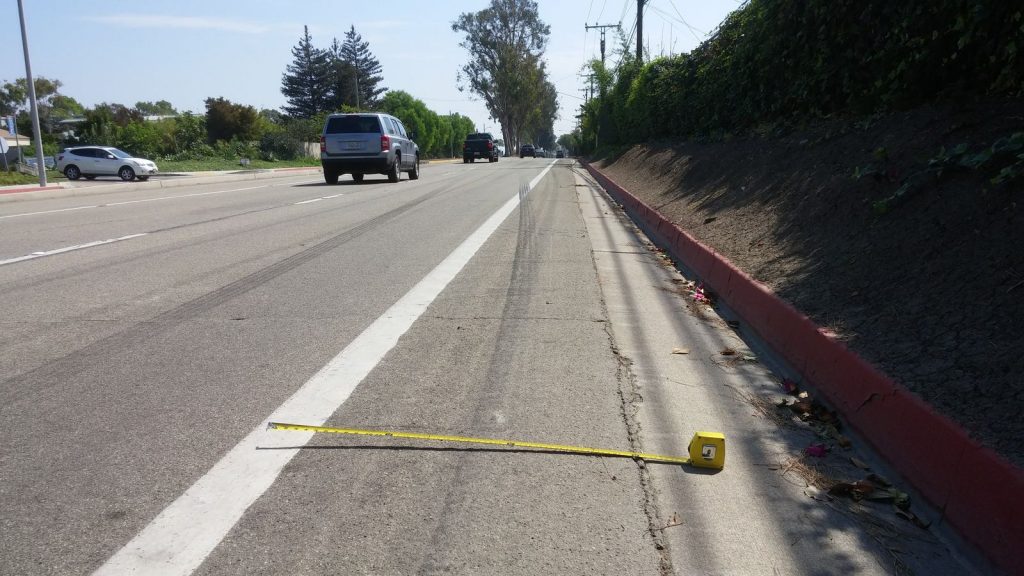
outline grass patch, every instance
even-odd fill
[[[218,158],[208,158],[199,160],[182,160],[178,161],[166,160],[155,161],[161,173],[176,172],[215,171],[253,169],[266,169],[300,167],[317,167],[321,164],[319,158],[306,158],[288,161],[266,161],[253,158],[248,166],[242,166],[237,159],[233,160]]]
[[[31,185],[40,183],[37,175],[31,175],[15,171],[6,172],[0,171],[0,186],[21,185]],[[47,170],[47,181],[51,182],[58,179],[64,179],[63,176],[52,170]]]

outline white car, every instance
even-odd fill
[[[70,180],[77,180],[81,177],[91,180],[97,176],[108,175],[115,175],[126,181],[130,181],[136,178],[145,181],[151,176],[158,173],[158,169],[155,163],[149,160],[135,157],[114,147],[83,146],[65,149],[56,156],[56,169],[63,174]]]

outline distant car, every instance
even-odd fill
[[[491,133],[474,133],[468,135],[464,141],[463,154],[463,162],[466,163],[474,162],[477,157],[481,159],[486,158],[490,162],[495,162],[499,161],[500,152],[498,148],[494,143]]]
[[[91,180],[98,176],[109,175],[119,176],[123,181],[130,181],[137,178],[143,181],[147,180],[150,176],[158,173],[158,169],[155,163],[150,160],[136,157],[128,153],[113,147],[93,146],[79,146],[65,149],[57,155],[55,166],[58,171],[62,173],[70,180],[77,180],[82,177]]]
[[[555,158],[565,158],[565,153],[564,149],[558,149],[555,154]]]
[[[399,182],[402,170],[407,172],[410,180],[417,180],[420,175],[420,156],[418,146],[414,141],[415,135],[407,131],[401,121],[393,116],[381,113],[338,113],[327,117],[320,141],[321,162],[326,183],[336,184],[341,174],[351,174],[354,181],[361,182],[367,173],[387,174],[389,182]]]
[[[547,152],[545,149],[541,148],[536,148],[535,151],[535,157],[542,158],[546,158],[547,156]]]
[[[525,158],[523,157],[529,156],[533,158],[537,158],[535,147],[531,144],[525,144],[521,146],[519,153],[520,158]]]

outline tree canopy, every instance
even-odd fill
[[[482,98],[490,114],[501,124],[503,138],[510,150],[518,148],[521,137],[539,134],[545,117],[555,118],[548,111],[557,111],[557,94],[550,85],[542,58],[550,31],[550,27],[540,20],[537,3],[532,0],[491,0],[490,6],[478,12],[464,13],[452,24],[452,30],[465,35],[460,45],[469,53],[470,59],[459,72],[460,90],[468,90]]]
[[[350,30],[345,33],[345,40],[340,49],[340,59],[343,64],[349,66],[354,70],[358,93],[358,102],[354,103],[357,107],[374,110],[381,95],[386,92],[387,88],[379,86],[383,79],[381,75],[382,68],[379,62],[370,51],[368,42],[363,41],[362,36],[358,34],[352,25]]]
[[[310,118],[326,110],[330,93],[331,67],[328,53],[315,47],[308,30],[308,26],[304,26],[304,33],[298,44],[292,50],[293,62],[287,66],[282,79],[282,92],[288,102],[283,108],[289,115],[301,118]]]

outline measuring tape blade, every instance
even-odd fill
[[[636,452],[543,443],[498,439],[481,438],[408,432],[328,427],[286,423],[270,422],[267,427],[271,429],[339,434],[388,437],[445,442],[455,442],[481,444],[555,451],[569,453],[640,459],[645,461],[678,464],[690,464],[692,459],[685,457],[669,456]]]

